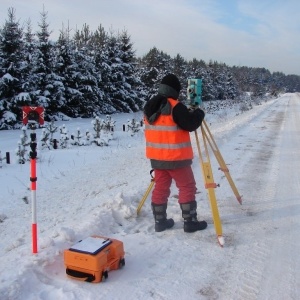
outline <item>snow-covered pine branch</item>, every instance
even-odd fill
[[[45,129],[49,132],[49,136],[50,144],[54,149],[54,141],[53,137],[54,133],[56,133],[58,131],[58,127],[55,124],[53,119],[52,121],[45,126]]]
[[[23,126],[21,130],[22,130],[22,134],[20,135],[20,139],[18,142],[18,147],[16,150],[16,155],[18,158],[18,163],[20,164],[24,164],[29,158],[27,154],[28,153],[27,148],[30,144],[30,140],[27,133],[27,127],[25,126]]]
[[[93,128],[95,132],[94,135],[92,142],[93,143],[94,143],[98,146],[107,146],[109,141],[107,137],[106,137],[104,133],[103,136],[102,136],[104,124],[102,119],[101,119],[97,116],[92,122]]]
[[[80,146],[85,145],[85,139],[84,141],[83,136],[80,130],[80,128],[77,128],[76,133],[72,134],[71,139],[71,143],[72,145],[76,145]]]
[[[89,130],[87,129],[85,133],[85,143],[86,145],[90,145],[91,143],[92,136]]]
[[[48,131],[44,128],[42,131],[42,134],[40,139],[41,143],[41,149],[45,149],[46,148],[51,149],[51,145],[50,132]]]
[[[141,122],[139,122],[134,119],[130,120],[128,120],[127,125],[127,132],[129,132],[131,136],[133,136],[138,132],[141,130]]]
[[[68,135],[68,131],[65,125],[66,124],[62,124],[64,125],[59,127],[60,135],[60,144],[61,148],[68,148],[69,139],[70,139]]]

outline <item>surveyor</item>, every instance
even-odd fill
[[[147,102],[144,108],[145,136],[146,140],[146,157],[150,159],[151,166],[154,170],[155,178],[155,183],[151,200],[151,205],[155,221],[155,231],[160,232],[173,227],[175,221],[171,218],[167,218],[167,206],[172,180],[174,180],[179,192],[178,202],[181,208],[184,221],[184,232],[193,232],[207,228],[207,221],[200,221],[197,219],[196,184],[192,168],[193,151],[190,138],[190,132],[194,131],[200,126],[205,115],[204,111],[197,107],[191,110],[178,100],[181,88],[179,80],[174,74],[169,74],[164,76],[159,86],[158,93]]]

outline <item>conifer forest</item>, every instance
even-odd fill
[[[37,31],[33,32],[30,20],[21,25],[14,8],[9,8],[6,20],[1,20],[0,37],[0,130],[20,128],[22,121],[22,106],[41,106],[45,108],[45,121],[57,120],[62,115],[74,118],[79,117],[88,118],[97,116],[101,114],[111,114],[119,112],[135,112],[141,110],[148,98],[154,95],[163,76],[171,72],[177,75],[182,85],[181,100],[186,99],[187,78],[201,78],[203,83],[202,100],[207,101],[235,99],[240,100],[247,92],[253,98],[263,98],[267,94],[275,96],[283,92],[300,92],[300,76],[278,72],[271,73],[268,69],[243,66],[229,66],[223,63],[211,60],[207,63],[195,54],[195,59],[188,61],[178,53],[174,58],[154,46],[142,57],[137,57],[134,48],[134,44],[127,30],[117,31],[107,30],[100,24],[96,30],[91,30],[88,24],[84,24],[82,28],[72,32],[67,28],[61,28],[57,41],[50,40],[51,30],[48,20],[47,12],[41,11]]]

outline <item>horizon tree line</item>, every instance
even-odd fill
[[[43,106],[46,111],[46,120],[56,120],[59,114],[64,114],[70,117],[94,117],[101,114],[111,114],[119,112],[135,112],[141,110],[148,99],[157,91],[159,83],[164,75],[171,72],[177,75],[182,85],[181,100],[185,100],[185,93],[187,86],[187,78],[201,78],[203,82],[203,101],[237,99],[245,92],[251,92],[253,97],[262,97],[267,93],[275,95],[281,92],[295,92],[300,91],[300,76],[294,75],[286,75],[280,72],[272,73],[264,68],[256,68],[231,66],[211,60],[207,63],[201,59],[186,60],[178,53],[174,58],[153,46],[144,57],[136,57],[131,38],[126,30],[116,32],[111,30],[107,32],[101,24],[93,32],[86,23],[71,36],[69,28],[61,28],[58,41],[51,41],[47,12],[44,10],[40,13],[41,17],[37,32],[33,33],[30,19],[23,28],[16,19],[16,12],[15,8],[8,8],[8,17],[0,31],[0,129],[8,129],[19,128],[22,118],[22,112],[21,107],[25,105],[36,106]]]

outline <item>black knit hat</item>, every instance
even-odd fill
[[[181,87],[178,77],[173,74],[169,74],[165,76],[164,76],[159,87],[158,93],[167,97],[178,99],[181,88]]]

